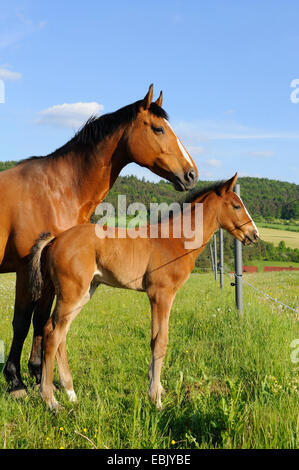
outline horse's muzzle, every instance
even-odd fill
[[[177,191],[185,191],[189,190],[193,188],[196,182],[197,178],[197,172],[193,169],[189,169],[184,175],[184,176],[183,180],[180,176],[176,175],[173,180],[173,182],[174,186]]]
[[[191,169],[187,171],[184,176],[185,182],[185,188],[188,189],[192,189],[194,186],[196,182],[197,178],[197,172],[194,170],[196,169]]]

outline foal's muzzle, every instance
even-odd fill
[[[252,229],[246,233],[242,242],[244,245],[248,245],[252,243],[256,243],[259,238],[259,233],[257,229]]]

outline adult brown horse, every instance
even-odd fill
[[[172,182],[177,190],[187,190],[193,187],[198,176],[196,166],[169,125],[166,112],[162,108],[162,92],[156,101],[152,103],[153,93],[152,84],[144,99],[120,109],[113,113],[90,119],[82,129],[65,145],[46,157],[32,157],[21,162],[15,167],[0,174],[0,186],[2,197],[0,221],[0,272],[17,272],[16,287],[15,309],[13,322],[14,336],[9,356],[4,369],[5,378],[11,383],[11,393],[17,397],[25,395],[27,391],[20,374],[20,358],[23,344],[28,332],[33,311],[34,336],[31,356],[28,364],[30,372],[39,383],[41,372],[41,344],[43,327],[49,315],[54,296],[53,289],[46,284],[43,296],[37,304],[32,301],[28,286],[27,257],[34,242],[42,231],[50,231],[57,234],[75,225],[88,222],[97,205],[103,200],[124,166],[132,162],[148,168],[158,175]]]
[[[160,373],[168,342],[168,325],[171,306],[177,291],[185,282],[193,269],[195,260],[217,228],[221,226],[245,244],[255,242],[259,235],[255,225],[240,198],[232,191],[237,175],[224,183],[220,183],[194,194],[190,200],[190,220],[195,239],[201,241],[194,249],[185,246],[190,237],[185,235],[174,237],[173,228],[183,224],[180,212],[176,214],[169,228],[169,238],[162,237],[162,222],[158,224],[158,238],[151,238],[151,226],[147,227],[147,237],[137,239],[128,229],[124,238],[117,229],[115,238],[99,238],[95,225],[87,224],[74,227],[54,238],[52,234],[43,234],[33,247],[30,265],[31,275],[31,286],[34,297],[40,297],[42,283],[41,264],[55,286],[57,297],[55,309],[44,330],[44,354],[41,387],[42,397],[52,410],[59,407],[53,393],[53,375],[54,361],[56,356],[61,382],[71,401],[76,401],[72,378],[68,365],[66,350],[66,335],[72,321],[91,297],[98,285],[102,283],[115,287],[127,288],[146,292],[151,303],[152,319],[151,359],[149,369],[150,384],[148,393],[151,399],[161,409],[161,392]],[[202,222],[197,225],[196,203],[201,204]]]

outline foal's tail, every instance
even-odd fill
[[[30,289],[32,293],[32,300],[37,301],[41,296],[43,285],[43,278],[41,268],[41,258],[43,249],[56,237],[49,232],[45,232],[40,234],[39,238],[37,239],[35,243],[32,247],[30,252],[28,265],[29,269],[29,279]]]

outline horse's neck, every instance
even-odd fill
[[[204,195],[197,200],[192,203],[191,208],[191,228],[195,235],[194,240],[200,240],[201,245],[197,251],[196,246],[196,241],[194,244],[194,248],[190,248],[194,253],[195,258],[198,256],[207,244],[210,239],[219,226],[217,215],[217,204],[216,195],[213,193],[208,193],[210,194]],[[202,204],[202,221],[198,220],[199,214],[200,216],[200,211],[197,211],[195,204],[200,204],[198,203]],[[184,246],[191,246],[187,244],[192,240],[187,238],[183,237]],[[197,233],[200,229],[201,234]]]
[[[86,157],[80,152],[72,151],[65,160],[65,164],[61,159],[61,165],[65,165],[71,168],[70,176],[72,191],[72,203],[77,204],[78,214],[78,223],[88,222],[97,205],[103,201],[122,169],[129,161],[121,137],[124,131],[120,129],[112,135],[106,138],[97,145],[93,151],[93,155],[89,157],[88,163],[84,163]],[[63,176],[67,173],[62,171]],[[62,181],[62,188],[64,185],[64,181]]]

